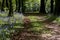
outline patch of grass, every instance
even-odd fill
[[[37,21],[37,20],[36,16],[28,16],[28,18],[32,21]]]
[[[58,18],[57,17],[55,21],[57,22],[55,23],[59,23],[60,25],[60,17],[59,17]]]
[[[28,16],[28,19],[29,17],[32,22],[32,24],[31,22],[32,26],[30,30],[34,31],[34,33],[50,33],[50,30],[46,30],[45,27],[44,23],[43,23],[39,21],[38,21],[36,16]],[[45,18],[49,18],[51,16],[44,16]]]
[[[9,15],[6,13],[0,13],[1,18],[2,17],[5,17]]]
[[[23,26],[14,26],[14,28],[23,28]]]
[[[5,24],[5,22],[4,22],[1,20],[0,19],[0,24]]]

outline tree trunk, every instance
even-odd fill
[[[25,5],[24,7],[25,0],[22,0],[22,13],[26,12],[25,11]]]
[[[44,15],[45,11],[45,0],[41,0],[40,12],[41,13],[43,13]]]
[[[8,9],[8,0],[6,0],[6,6]]]
[[[20,3],[21,5],[20,1],[21,0],[18,0],[18,11],[20,14]]]
[[[22,5],[22,0],[16,0],[16,11],[20,13]]]
[[[60,0],[55,0],[55,8],[54,15],[59,16],[60,16]]]
[[[0,3],[0,10],[1,8],[1,1]]]
[[[4,11],[4,0],[2,0],[1,11]]]
[[[10,8],[9,6],[9,12],[8,16],[13,16],[13,9],[12,4],[12,0],[9,0],[9,4]]]
[[[53,13],[53,0],[51,0],[51,13]]]
[[[18,0],[15,0],[16,4],[16,10],[15,11],[19,10],[18,9]]]

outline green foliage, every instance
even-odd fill
[[[22,16],[21,16],[18,14],[13,14],[13,18],[12,16],[9,21],[6,21],[0,20],[0,40],[10,40],[11,34],[12,33],[16,32],[14,31],[20,31],[15,29],[19,28],[25,28],[23,27],[23,23],[22,18],[23,20]],[[46,29],[44,24],[41,22],[37,20],[37,16],[30,16],[28,17],[31,21],[31,25],[32,25],[30,29],[27,30],[31,30],[35,33],[47,33],[51,31]],[[25,1],[24,6],[26,7],[25,12],[32,12],[36,13],[37,12],[38,14],[41,4],[40,6],[40,1],[42,0],[23,0]],[[8,16],[9,8],[7,8],[6,6],[4,7],[5,13],[0,13],[0,17],[2,17],[3,18]],[[48,2],[44,2],[46,3],[46,8],[45,8],[47,13],[48,12],[50,11],[50,0],[46,1]],[[12,8],[13,6],[13,10],[14,12],[16,8],[16,4],[15,0],[12,0],[12,6],[13,4]],[[56,18],[58,19],[54,20],[60,24],[60,18]],[[1,8],[1,4],[2,0],[0,0],[0,10]],[[51,16],[45,16],[45,18],[49,18]],[[12,28],[10,24],[9,26],[9,24],[13,23],[15,24],[11,25],[13,26]],[[55,17],[50,18],[53,19]],[[4,5],[6,5],[5,3]],[[12,22],[10,23],[8,22]],[[55,4],[54,3],[54,5],[55,5]],[[14,22],[14,20],[15,20],[15,21]],[[5,25],[6,24],[8,25]],[[7,28],[7,26],[8,26],[8,27]],[[5,27],[6,27],[6,28],[5,29]]]
[[[57,20],[54,20],[55,23],[60,24],[60,17],[59,17],[57,18],[55,19]]]
[[[35,1],[37,0],[29,0],[24,2],[26,3],[24,4],[26,7],[25,11],[28,12],[32,12],[39,11],[40,4],[40,0]]]

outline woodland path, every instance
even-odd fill
[[[31,31],[27,31],[27,29],[22,30],[21,32],[15,33],[13,35],[11,39],[12,40],[60,40],[60,24],[54,23],[49,23],[51,24],[44,23],[44,24],[46,28],[46,29],[51,30],[51,33],[46,33],[35,35],[37,34],[35,34]]]

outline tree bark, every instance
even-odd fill
[[[53,13],[53,0],[51,0],[51,13]]]
[[[54,15],[59,16],[60,16],[60,0],[55,0],[55,8]]]
[[[25,6],[24,5],[26,0],[22,0],[22,13],[25,13]]]
[[[6,0],[6,7],[8,8],[9,7],[8,2],[8,0]]]
[[[21,0],[18,0],[18,11],[20,14],[20,3],[21,5],[20,1]]]
[[[16,0],[16,11],[20,13],[21,11],[22,4],[22,0]]]
[[[4,0],[2,0],[1,11],[4,11]]]
[[[8,16],[11,17],[9,16],[13,16],[13,9],[12,4],[12,0],[9,0],[9,4],[10,8],[9,6],[9,12]]]
[[[15,0],[16,4],[16,11],[15,9],[16,13],[18,9],[18,0]]]
[[[1,8],[1,1],[0,3],[0,10]]]
[[[45,11],[45,0],[41,0],[40,12],[41,13],[43,13],[44,15]]]

